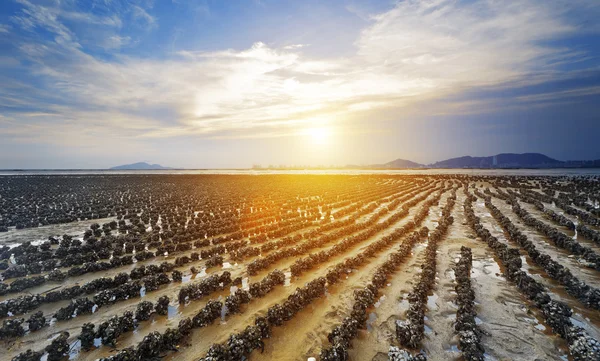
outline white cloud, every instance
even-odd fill
[[[141,7],[136,5],[132,5],[132,12],[134,19],[139,20],[141,20],[144,24],[145,25],[149,27],[154,27],[156,24],[156,18],[151,15],[145,10]]]
[[[600,86],[589,86],[589,87],[551,92],[542,93],[540,94],[528,95],[517,97],[518,101],[530,103],[535,102],[547,102],[554,101],[562,99],[568,99],[580,97],[585,96],[596,95],[600,94]]]
[[[303,48],[309,45],[307,44],[292,44],[283,47],[284,50],[290,50]]]
[[[105,39],[102,45],[105,49],[118,49],[125,46],[129,45],[131,42],[131,37],[127,36],[123,37],[118,35],[114,35]]]
[[[530,75],[554,71],[556,62],[571,62],[583,55],[570,53],[570,49],[547,46],[542,43],[573,34],[580,30],[563,16],[569,5],[560,1],[539,1],[501,2],[489,0],[462,3],[450,0],[408,1],[398,3],[392,10],[373,17],[373,24],[362,31],[355,43],[356,55],[344,58],[309,58],[298,52],[299,46],[288,46],[277,49],[258,42],[248,49],[207,52],[190,51],[180,52],[167,59],[147,59],[123,56],[111,62],[88,55],[76,43],[74,34],[54,16],[46,16],[40,8],[28,5],[28,17],[20,18],[27,29],[30,20],[56,34],[62,54],[41,44],[21,46],[22,51],[36,63],[34,71],[50,81],[49,92],[59,94],[71,102],[70,106],[52,108],[65,121],[57,127],[57,117],[39,116],[23,122],[64,132],[89,132],[85,129],[134,137],[165,137],[194,134],[223,136],[240,134],[245,137],[292,134],[296,131],[322,122],[339,123],[357,114],[376,120],[379,110],[406,106],[425,99],[433,99],[464,89],[525,79]],[[132,6],[134,17],[150,25],[157,21],[139,6]],[[129,37],[112,36],[108,39],[106,48],[117,48],[131,42]],[[452,106],[437,112],[453,111]]]

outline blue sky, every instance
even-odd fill
[[[425,163],[462,155],[489,155],[502,152],[541,152],[559,159],[600,159],[600,24],[600,2],[577,0],[542,0],[505,1],[489,0],[325,1],[93,0],[5,0],[0,3],[0,168],[100,168],[139,161],[194,168],[248,167],[253,164],[326,165],[383,163],[399,157]]]

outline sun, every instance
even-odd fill
[[[316,144],[325,144],[329,142],[329,139],[331,135],[331,132],[329,128],[323,127],[315,127],[307,129],[306,133],[310,136],[311,140]]]

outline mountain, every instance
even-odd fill
[[[539,153],[525,153],[521,154],[507,153],[502,153],[494,156],[482,157],[475,157],[467,156],[449,159],[430,164],[429,167],[434,168],[551,168],[562,167],[566,166],[565,162],[560,161]]]
[[[396,160],[383,164],[370,166],[376,168],[384,168],[388,169],[401,168],[420,168],[425,166],[423,165],[409,160],[401,159],[396,159]]]
[[[144,162],[139,162],[137,163],[130,164],[124,165],[122,165],[110,168],[110,170],[170,170],[175,168],[165,167],[164,167],[158,164],[151,164]]]

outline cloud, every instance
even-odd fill
[[[92,24],[100,25],[104,25],[118,28],[122,27],[122,21],[117,15],[113,15],[109,17],[104,17],[96,16],[92,14],[88,13],[72,11],[61,11],[56,14],[65,19]]]
[[[132,8],[132,12],[134,19],[139,20],[144,23],[147,27],[151,28],[155,26],[157,22],[156,23],[156,18],[151,15],[145,10],[141,7],[133,4]]]
[[[127,36],[122,37],[122,36],[117,35],[113,35],[105,39],[102,45],[105,49],[118,49],[125,46],[129,45],[131,42],[131,37]]]
[[[526,95],[517,97],[517,100],[521,102],[531,103],[536,102],[553,102],[559,100],[567,99],[578,98],[585,96],[589,96],[596,95],[600,94],[600,86],[591,86],[587,87],[583,87],[576,89],[563,90],[530,95]]]
[[[5,24],[0,24],[0,33],[9,33],[10,27],[9,25]]]
[[[108,59],[93,56],[80,46],[75,33],[61,19],[101,22],[107,19],[47,10],[23,0],[25,12],[15,18],[15,23],[26,29],[43,28],[56,35],[51,43],[25,43],[19,49],[32,64],[32,72],[41,79],[46,87],[34,95],[22,97],[25,91],[13,87],[0,94],[0,99],[7,108],[36,103],[36,117],[14,111],[11,117],[35,129],[39,137],[54,139],[60,134],[85,134],[85,141],[100,142],[102,135],[130,137],[134,139],[196,135],[211,137],[253,137],[284,136],[322,124],[339,125],[351,119],[363,118],[362,128],[373,128],[372,122],[391,109],[407,109],[418,102],[431,101],[468,89],[518,82],[538,81],[556,76],[558,64],[573,63],[587,55],[562,46],[550,45],[552,41],[577,34],[581,29],[567,17],[567,12],[578,3],[527,0],[519,2],[427,0],[399,2],[389,11],[370,17],[371,25],[364,29],[355,42],[356,54],[346,57],[311,57],[300,53],[301,46],[293,45],[276,48],[258,41],[247,49],[226,49],[218,51],[182,51],[160,58],[117,56]],[[443,103],[434,109],[436,114],[463,113],[481,102]],[[149,26],[156,26],[157,21],[139,5],[130,7],[134,18]],[[131,42],[130,36],[109,36],[103,46],[107,49],[116,49]],[[116,21],[105,26],[120,26]]]
[[[303,48],[309,45],[307,44],[292,44],[283,47],[284,50],[290,50]]]
[[[44,6],[35,4],[27,0],[15,0],[24,7],[22,15],[14,16],[13,20],[28,30],[32,30],[35,25],[50,26],[57,26],[61,19],[76,22],[115,27],[122,27],[122,22],[116,13],[106,17],[100,16],[87,12],[83,12],[71,9],[67,9],[60,6],[61,2],[57,2],[57,6]]]

